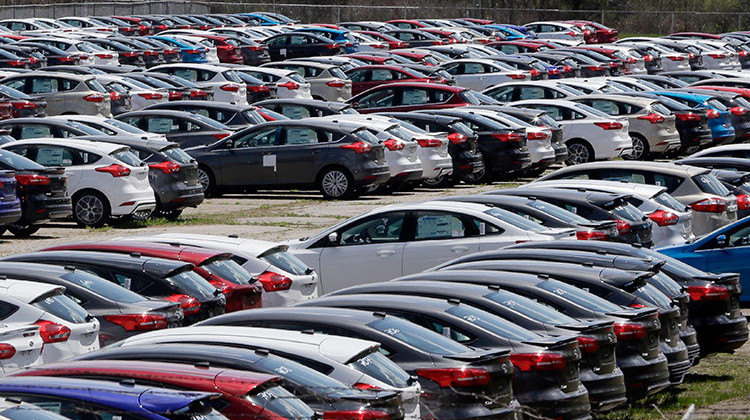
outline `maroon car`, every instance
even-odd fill
[[[591,21],[581,20],[577,20],[573,21],[566,21],[570,23],[580,22],[589,25],[596,29],[596,36],[598,43],[611,43],[617,41],[619,37],[619,33],[616,29],[610,28],[600,23]]]
[[[356,95],[377,86],[387,84],[408,82],[421,83],[438,83],[443,84],[447,83],[447,79],[439,76],[433,77],[424,74],[416,70],[400,66],[392,65],[371,65],[367,66],[362,66],[351,69],[345,72],[348,77],[352,82],[352,94]]]
[[[351,98],[347,102],[361,113],[390,112],[406,112],[416,110],[452,108],[464,106],[485,104],[474,92],[468,88],[432,83],[393,83],[375,87]]]

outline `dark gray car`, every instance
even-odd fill
[[[230,127],[204,116],[181,111],[157,110],[143,110],[125,113],[117,116],[117,119],[148,132],[165,135],[168,140],[179,144],[183,148],[210,144],[227,137],[234,132]]]
[[[150,110],[154,109],[159,110],[171,110],[187,112],[205,116],[228,126],[234,129],[241,129],[262,123],[267,121],[256,110],[258,106],[248,105],[239,105],[221,102],[197,100],[183,100],[160,103],[148,106],[144,109]]]

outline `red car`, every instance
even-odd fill
[[[403,57],[412,61],[416,64],[420,64],[428,66],[437,66],[442,63],[432,55],[426,52],[422,53],[422,52],[405,51],[397,50],[389,53]]]
[[[217,53],[220,63],[244,64],[244,60],[240,46],[236,41],[229,38],[229,37],[218,35],[210,35],[196,34],[197,37],[208,39],[217,49]]]
[[[439,109],[473,105],[482,105],[480,99],[475,97],[470,89],[461,87],[432,83],[393,83],[375,87],[351,98],[347,102],[361,113],[390,112],[404,112],[428,109]]]
[[[466,21],[480,25],[487,25],[495,23],[493,22],[495,21],[485,19],[471,18],[460,18],[465,21]]]
[[[393,49],[404,48],[408,47],[408,43],[400,40],[394,37],[380,32],[374,31],[357,31],[355,32],[363,34],[374,38],[380,41],[387,42],[389,46],[389,49]]]
[[[280,420],[296,418],[300,413],[313,412],[306,404],[281,387],[280,381],[278,377],[267,374],[197,365],[141,361],[115,360],[84,360],[50,364],[16,372],[14,376],[39,376],[79,378],[113,381],[132,380],[137,384],[150,385],[156,384],[170,388],[221,394],[221,404],[217,407],[222,414],[231,420]],[[273,403],[274,399],[284,398],[283,404]]]
[[[226,312],[229,312],[260,307],[263,287],[242,267],[232,260],[233,255],[229,253],[222,253],[203,248],[183,246],[176,244],[164,244],[141,241],[112,241],[107,241],[62,245],[45,249],[43,251],[62,250],[80,250],[122,253],[135,253],[145,256],[187,262],[195,265],[194,271],[208,281],[226,296]]]
[[[674,33],[669,35],[669,37],[690,38],[702,39],[707,40],[722,40],[722,36],[715,34],[706,33],[698,32],[680,32]]]
[[[0,101],[0,120],[4,120],[13,118],[15,106],[9,101]]]
[[[353,68],[345,72],[350,80],[352,80],[352,95],[356,95],[377,86],[385,84],[406,82],[427,83],[440,83],[445,84],[447,80],[441,77],[431,77],[423,74],[415,70],[394,65],[371,65]]]
[[[600,43],[597,36],[596,32],[596,28],[587,23],[580,21],[569,21],[565,22],[573,25],[579,28],[582,32],[584,36],[584,42],[587,44],[595,44]]]
[[[747,99],[750,99],[750,88],[746,88],[725,86],[719,86],[703,85],[701,86],[691,86],[690,89],[697,89],[710,90],[735,93],[742,96]]]
[[[150,23],[142,19],[134,17],[116,16],[112,16],[112,17],[138,26],[138,35],[143,36],[154,35],[155,31],[153,27],[150,24]]]
[[[584,23],[591,26],[596,29],[596,35],[598,43],[611,43],[617,41],[619,37],[619,33],[616,29],[610,28],[600,23],[592,21],[580,20],[575,20],[566,22],[570,23],[579,22]]]

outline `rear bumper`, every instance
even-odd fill
[[[589,399],[592,410],[596,410],[601,412],[613,409],[627,402],[624,374],[619,368],[616,367],[612,372],[604,374],[597,374],[588,369],[581,369],[581,381],[589,393]]]
[[[539,413],[546,417],[572,419],[591,419],[591,406],[589,402],[589,393],[581,383],[577,390],[567,393],[563,392],[559,389],[540,390],[533,392],[534,396],[517,396],[519,403],[526,406],[533,412]]]
[[[700,347],[697,336],[697,332],[692,326],[688,325],[687,328],[683,329],[679,331],[681,340],[685,345],[688,352],[688,356],[693,366],[696,364],[700,355]]]
[[[627,358],[618,358],[618,365],[624,373],[628,399],[632,401],[638,399],[654,394],[670,386],[669,373],[667,358],[661,353],[656,357],[647,361],[638,355]]]
[[[71,198],[69,196],[57,197],[49,197],[45,195],[34,195],[26,199],[23,206],[23,216],[20,221],[33,223],[52,218],[66,218],[72,214]]]
[[[353,172],[354,182],[358,187],[373,185],[379,185],[388,182],[391,177],[389,166],[380,166],[356,171]]]
[[[668,364],[670,383],[673,385],[678,385],[682,383],[684,378],[692,364],[690,360],[687,348],[679,339],[679,343],[673,347],[661,341],[661,348],[668,360]]]
[[[714,353],[731,353],[736,349],[744,345],[748,338],[748,327],[746,318],[743,315],[736,318],[730,318],[723,315],[709,318],[691,318],[691,322],[697,333],[697,338],[700,345],[700,353],[701,357]]]

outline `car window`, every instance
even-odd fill
[[[129,149],[123,149],[110,153],[111,157],[124,163],[131,166],[140,166],[144,163],[138,158],[138,156]]]
[[[283,144],[290,145],[306,144],[310,144],[317,143],[318,138],[316,130],[310,128],[304,127],[284,127],[283,132],[284,137]]]
[[[546,323],[554,325],[570,324],[570,325],[578,323],[579,321],[560,312],[549,306],[523,296],[504,290],[496,290],[484,296],[485,298],[502,305],[514,311],[536,320]]]
[[[75,272],[67,273],[60,278],[82,287],[102,296],[118,302],[131,303],[142,302],[145,298],[131,291],[110,282],[95,275],[77,269]]]
[[[453,214],[445,212],[433,212],[421,211],[417,213],[416,224],[416,229],[415,240],[443,239],[460,238],[467,236],[466,227],[462,219]]]
[[[80,83],[79,81],[68,79],[61,78],[57,78],[57,91],[67,91],[75,89]],[[97,89],[91,89],[103,93],[107,91],[100,85],[95,88]]]
[[[442,355],[448,355],[464,353],[468,350],[466,347],[450,339],[407,321],[390,316],[369,323],[367,326],[390,336],[397,340],[402,341],[412,346],[430,353]]]
[[[297,105],[287,104],[281,105],[280,113],[285,116],[291,119],[300,119],[307,118],[311,117],[311,113],[309,109],[305,107]]]
[[[180,69],[176,69],[171,73],[174,74],[174,75],[188,80],[194,82],[198,81],[198,71],[193,69],[181,68]]]
[[[402,94],[401,105],[418,105],[430,103],[429,92],[425,89],[411,88],[403,89]]]
[[[234,141],[234,148],[253,147],[267,147],[275,145],[276,143],[278,128],[276,127],[272,127],[256,131],[240,137]]]
[[[52,129],[50,126],[39,124],[18,124],[16,130],[19,139],[45,138],[50,137],[54,137],[52,134]]]
[[[532,340],[540,337],[538,334],[532,332],[496,315],[473,307],[468,305],[457,305],[445,311],[451,314],[492,333],[512,340],[519,341]]]
[[[373,243],[377,244],[397,242],[400,240],[405,217],[405,212],[395,212],[374,216],[363,221],[359,221],[341,231],[339,245],[353,245],[369,244]]]
[[[25,156],[44,166],[70,166],[90,164],[98,161],[101,157],[92,153],[60,146],[45,145],[41,145],[34,148],[29,148],[27,154],[32,154],[35,156]]]
[[[512,212],[499,208],[492,208],[485,211],[484,213],[503,221],[525,231],[536,232],[542,232],[547,231],[547,228],[538,223],[531,221],[527,218],[522,217]],[[486,230],[492,230],[492,228],[485,227]],[[494,234],[498,232],[490,232]],[[491,227],[492,225],[486,224]]]
[[[574,286],[558,281],[544,281],[536,285],[540,288],[551,292],[590,310],[600,312],[617,312],[622,310],[621,307],[600,297]]]
[[[56,290],[39,297],[30,303],[40,309],[66,321],[78,324],[87,322],[88,313],[79,305],[66,296],[60,290]]]
[[[365,95],[359,99],[357,108],[371,108],[388,107],[393,105],[395,93],[394,89],[382,89],[375,92]]]
[[[693,179],[701,190],[705,193],[713,194],[718,195],[724,197],[730,194],[729,190],[714,176],[710,174],[701,174],[693,177]]]
[[[155,116],[153,117],[147,117],[146,123],[147,123],[146,131],[159,134],[164,134],[176,132],[180,131],[179,119],[174,118],[170,117],[160,116]]]
[[[392,386],[401,388],[408,387],[410,376],[400,367],[380,352],[375,350],[366,354],[356,356],[356,360],[350,360],[347,364],[354,369]]]

